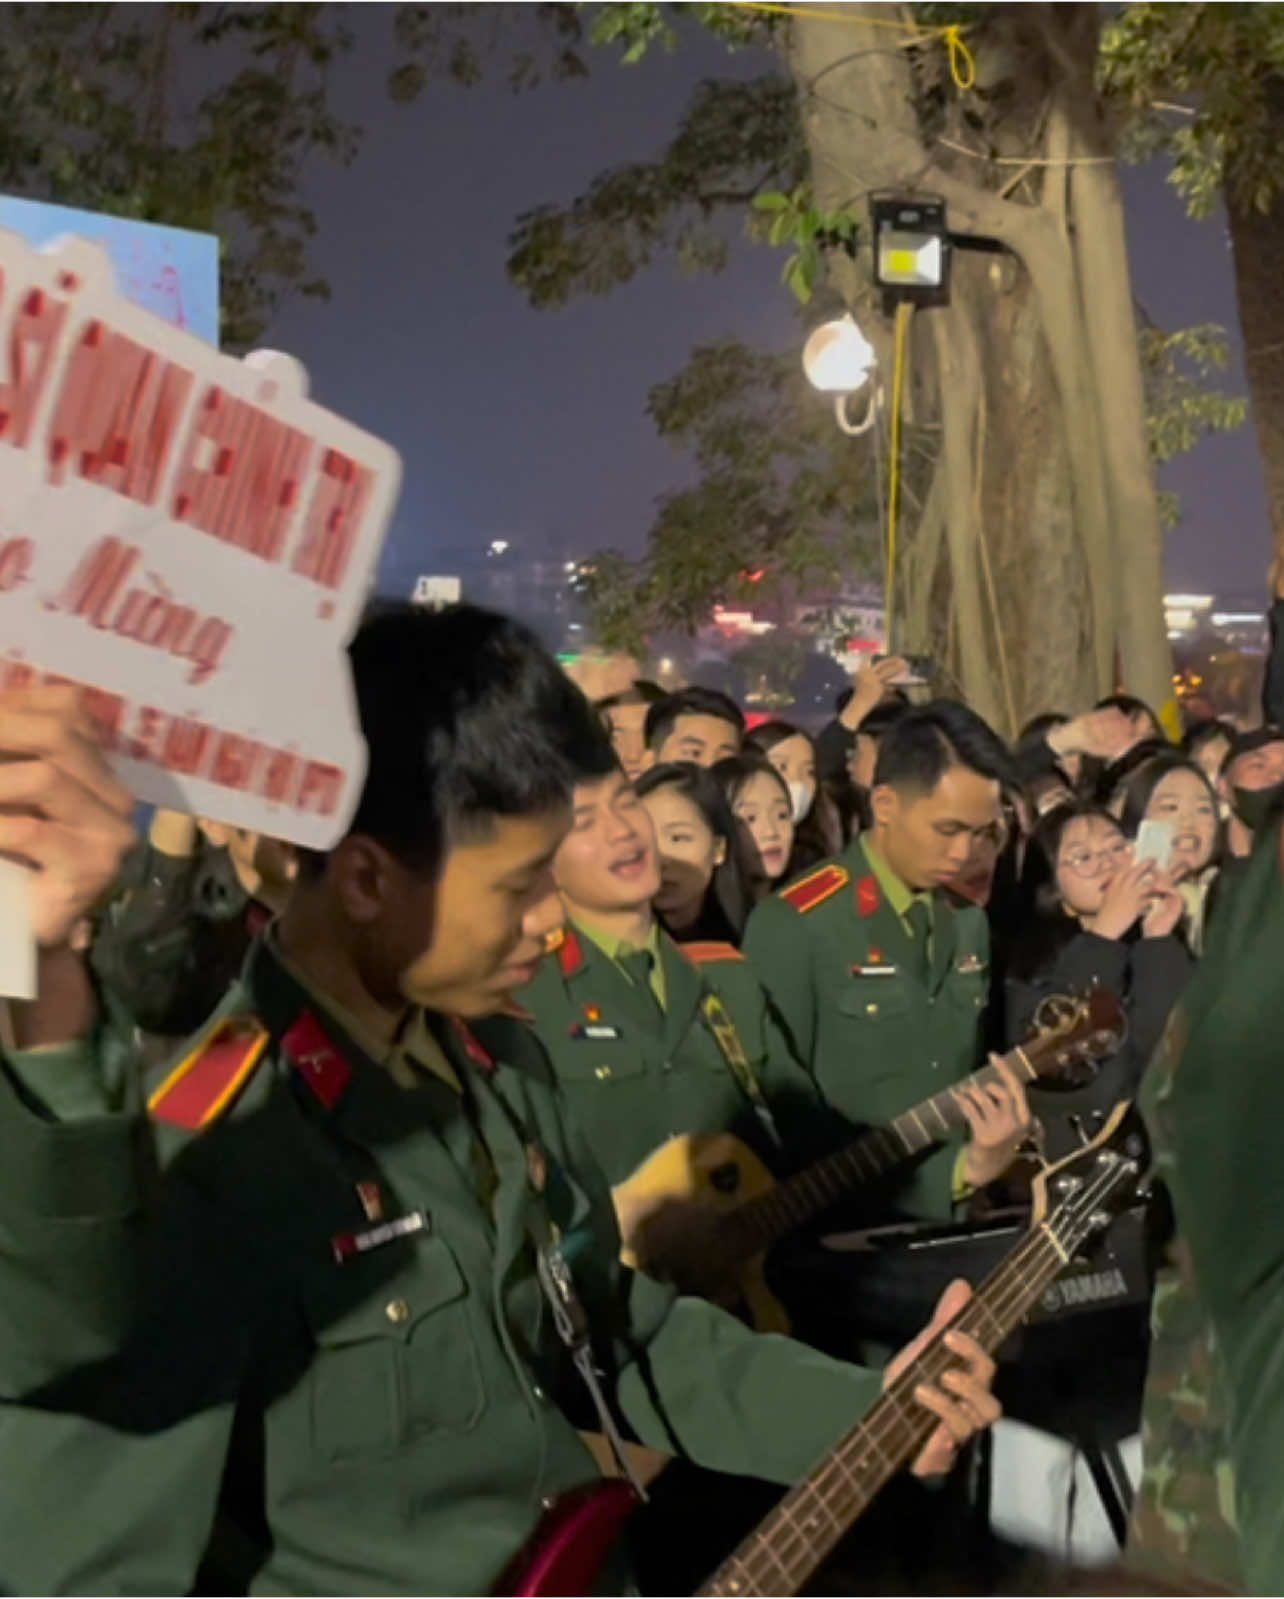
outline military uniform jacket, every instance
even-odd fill
[[[1284,943],[1284,841],[1278,821],[1261,834],[1235,894],[1214,923],[1204,956],[1173,1020],[1164,1051],[1170,1055],[1165,1111],[1174,1136],[1173,1156],[1163,1169],[1176,1211],[1177,1233],[1189,1245],[1192,1286],[1212,1324],[1211,1354],[1225,1388],[1210,1395],[1213,1404],[1225,1400],[1226,1434],[1245,1587],[1250,1593],[1284,1593],[1284,1497],[1279,1488],[1284,1446],[1284,1163],[1281,1159],[1281,1127],[1284,1123],[1284,986],[1280,980],[1280,953]]]
[[[218,1593],[476,1593],[489,1591],[539,1520],[542,1500],[596,1475],[576,1426],[593,1425],[534,1278],[534,1241],[545,1226],[557,1229],[589,1313],[607,1391],[636,1436],[718,1468],[789,1480],[801,1474],[875,1398],[879,1378],[779,1338],[757,1337],[707,1303],[686,1299],[620,1266],[613,1213],[602,1178],[560,1115],[543,1051],[526,1029],[502,1017],[468,1030],[438,1019],[434,1030],[465,1091],[432,1078],[413,1093],[396,1086],[259,942],[208,1036],[152,1095],[152,1119],[105,1104],[87,1047],[15,1057],[0,1069],[0,1443],[0,1586],[9,1592],[182,1593],[200,1587]],[[422,1227],[365,1249],[353,1242],[374,1227],[418,1213]]]
[[[679,1133],[737,1132],[775,1169],[802,1161],[823,1138],[827,1118],[810,1074],[795,1060],[769,1008],[757,974],[733,946],[722,943],[678,945],[662,931],[658,943],[666,1000],[663,1017],[652,1001],[591,938],[571,928],[520,997],[547,1052],[567,1104],[610,1183],[622,1182],[664,1141]],[[736,1053],[736,1040],[742,1048],[745,1067],[778,1135],[777,1143],[754,1104],[754,1093],[726,1053]],[[708,1009],[711,995],[719,1002],[736,1038],[720,1040]]]
[[[760,904],[750,918],[743,947],[766,985],[798,1058],[810,1067],[827,1102],[851,1122],[879,1126],[977,1068],[980,1062],[980,1025],[989,994],[989,939],[985,912],[938,892],[934,901],[931,964],[925,979],[914,967],[913,944],[899,916],[886,899],[857,838],[846,851]],[[951,1213],[953,1173],[959,1147],[958,1138],[905,1170],[904,1180],[891,1191],[894,1205],[907,1215],[941,1219]]]

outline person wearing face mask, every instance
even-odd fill
[[[819,782],[816,745],[807,733],[787,721],[773,720],[758,725],[746,735],[744,749],[764,756],[784,778],[789,787],[795,827],[794,845],[788,868],[789,875],[796,875],[841,849],[845,840],[841,819],[836,806],[825,786]]]
[[[652,903],[665,929],[677,943],[724,942],[738,947],[751,901],[750,869],[741,835],[717,781],[708,770],[688,762],[673,762],[650,768],[635,782],[635,791],[649,813],[656,837],[661,871],[660,888]]]
[[[717,762],[712,773],[721,786],[731,811],[740,824],[753,852],[753,883],[755,899],[759,899],[789,877],[795,837],[794,803],[788,782],[771,762],[757,754],[744,754]]]
[[[1088,1087],[1070,1092],[1033,1085],[1027,1091],[1032,1108],[1044,1123],[1046,1155],[1056,1160],[1081,1142],[1073,1117],[1089,1135],[1119,1100],[1131,1098],[1172,1006],[1190,974],[1191,958],[1175,931],[1185,909],[1173,881],[1150,860],[1134,862],[1132,847],[1114,817],[1094,804],[1082,802],[1064,806],[1039,819],[1027,843],[1014,910],[1005,932],[999,957],[1003,968],[1004,1047],[1012,1048],[1031,1035],[1040,1005],[1052,995],[1081,994],[1096,982],[1124,1001],[1129,1019],[1128,1038],[1118,1055],[1103,1064]]]
[[[1169,854],[1163,863],[1182,897],[1185,911],[1178,928],[1192,954],[1201,954],[1209,891],[1217,877],[1221,853],[1221,828],[1217,793],[1200,767],[1174,750],[1142,762],[1115,795],[1111,810],[1117,812],[1124,836],[1135,840],[1145,822],[1165,823],[1170,835]]]

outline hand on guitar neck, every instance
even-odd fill
[[[994,1075],[977,1074],[958,1085],[955,1092],[969,1127],[971,1138],[964,1152],[961,1169],[963,1180],[973,1189],[985,1187],[1003,1174],[1013,1162],[1032,1128],[1032,1118],[1023,1083],[1004,1057],[992,1053],[990,1060]]]
[[[996,1363],[971,1336],[960,1330],[944,1331],[959,1314],[972,1295],[971,1288],[962,1278],[951,1283],[938,1302],[931,1321],[885,1368],[885,1391],[944,1332],[943,1345],[960,1358],[961,1364],[944,1371],[937,1385],[919,1384],[912,1394],[917,1403],[942,1419],[912,1463],[911,1473],[922,1478],[943,1475],[952,1468],[959,1446],[977,1432],[991,1426],[1001,1416],[1001,1407],[991,1391]]]

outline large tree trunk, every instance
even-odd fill
[[[1156,627],[1165,649],[1157,544],[1139,549],[1125,596],[1115,585],[1124,537],[1159,525],[1148,462],[1138,471],[1133,436],[1144,446],[1139,363],[1131,331],[1106,363],[1092,359],[1068,174],[1074,129],[1096,117],[1090,81],[1096,14],[1086,7],[1033,8],[1078,56],[1073,74],[1059,60],[1037,65],[1038,45],[1015,6],[1009,59],[993,67],[1023,99],[1003,118],[1011,148],[1036,159],[1023,178],[923,138],[915,108],[915,63],[883,26],[860,25],[855,7],[848,22],[794,15],[790,48],[820,206],[864,208],[865,195],[876,187],[945,197],[952,230],[1000,239],[1012,253],[1003,259],[956,252],[950,306],[919,312],[912,341],[914,424],[940,430],[935,464],[920,471],[921,527],[906,526],[903,544],[904,643],[947,659],[967,700],[1009,734],[1040,709],[1081,709],[1112,687],[1117,621],[1131,610],[1148,614],[1126,628],[1129,686],[1163,704],[1172,688],[1153,647]],[[1115,331],[1130,290],[1121,229],[1103,228],[1087,264],[1095,293],[1109,295],[1107,325]],[[879,351],[888,390],[890,338],[868,294],[868,274],[840,261],[834,279]],[[1083,105],[1062,105],[1067,76],[1082,83]],[[1108,189],[1099,184],[1098,207],[1109,222]],[[963,132],[956,141],[978,147],[982,136]],[[1108,371],[1117,384],[1103,413]]]
[[[1245,364],[1252,414],[1265,475],[1270,520],[1277,555],[1284,556],[1284,201],[1278,201],[1267,214],[1239,209],[1227,198],[1240,324],[1244,338]],[[1279,119],[1281,135],[1284,139],[1284,115]]]

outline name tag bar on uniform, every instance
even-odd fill
[[[366,1230],[344,1232],[334,1235],[331,1240],[332,1253],[337,1263],[342,1264],[351,1259],[402,1237],[429,1230],[430,1224],[428,1216],[421,1211],[414,1211]]]
[[[889,977],[898,975],[899,968],[894,965],[880,964],[878,965],[853,965],[851,969],[853,975],[865,977]]]
[[[572,1037],[598,1041],[610,1041],[617,1040],[622,1036],[619,1029],[605,1024],[576,1024],[571,1031]]]

